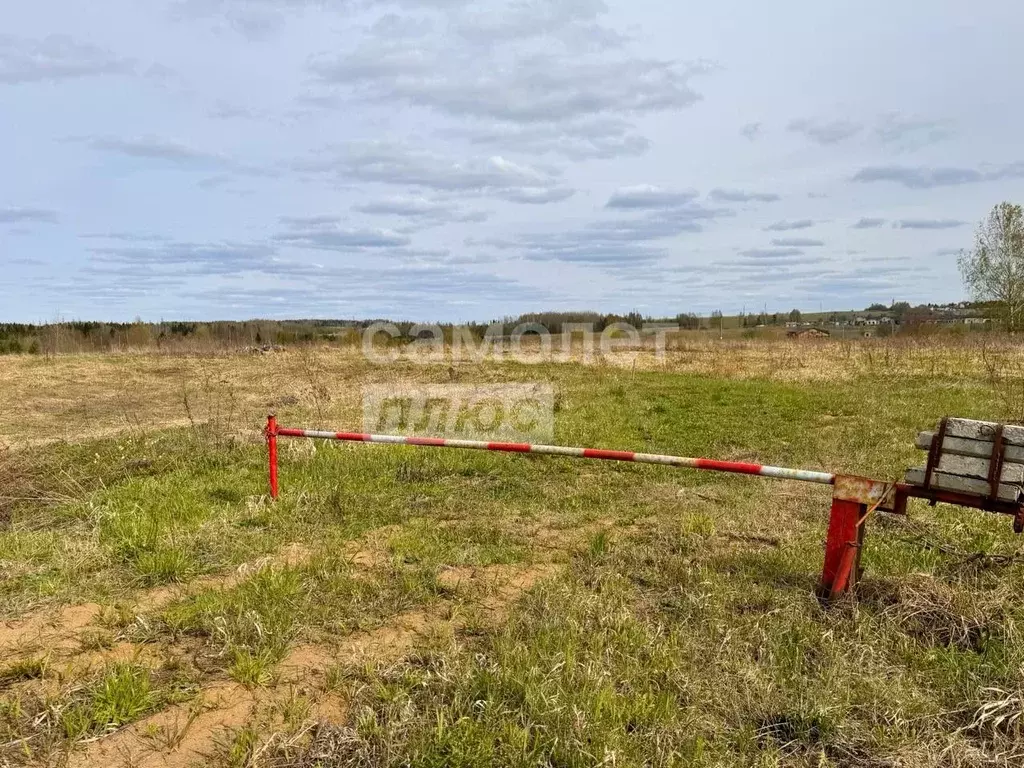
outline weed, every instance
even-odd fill
[[[171,582],[184,582],[199,571],[199,566],[193,554],[179,547],[169,547],[141,553],[136,557],[135,568],[143,585],[149,586]]]
[[[234,654],[234,660],[228,670],[228,674],[237,682],[250,687],[257,687],[267,685],[273,679],[273,666],[277,660],[271,650],[265,648],[254,652],[243,649],[237,649]]]
[[[4,686],[14,682],[41,678],[45,675],[49,662],[48,657],[31,657],[13,661],[0,668],[0,686]]]
[[[244,659],[246,654],[253,659],[269,658],[275,662],[282,657],[296,629],[295,625],[301,585],[300,574],[294,569],[265,568],[234,589],[226,590],[210,589],[183,603],[171,607],[164,613],[164,619],[173,631],[205,635],[236,660]],[[248,665],[243,661],[238,673]]]
[[[256,751],[260,741],[260,733],[253,728],[244,727],[233,734],[225,747],[224,763],[227,768],[245,768],[250,765],[250,761]]]
[[[114,647],[115,643],[115,638],[110,632],[100,629],[95,630],[87,630],[79,636],[79,643],[83,651],[97,651],[110,649]]]
[[[89,687],[84,696],[61,711],[59,718],[65,736],[70,740],[76,740],[88,734],[106,731],[137,719],[153,707],[157,699],[151,684],[150,673],[148,669],[133,664],[113,664],[106,669],[100,678]]]

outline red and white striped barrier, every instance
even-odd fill
[[[835,478],[834,474],[816,471],[778,467],[749,463],[623,451],[535,444],[475,441],[471,440],[322,431],[314,430],[278,428],[275,435],[283,437],[296,437],[368,443],[481,450],[510,453],[550,455],[574,458],[618,461],[664,465],[703,470],[752,475],[825,484],[832,484]],[[272,488],[272,496],[277,496]]]
[[[878,509],[893,511],[893,484],[854,476],[749,463],[612,450],[544,445],[327,431],[278,427],[275,416],[269,416],[266,429],[268,446],[271,497],[275,499],[279,496],[277,437],[287,437],[334,440],[347,442],[444,448],[455,448],[510,453],[560,456],[570,458],[619,461],[662,465],[824,484],[833,486],[833,500],[820,593],[832,597],[848,590],[856,580],[863,524],[869,512]]]

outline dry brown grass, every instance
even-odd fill
[[[477,382],[529,376],[535,365],[507,366],[511,354],[479,363],[462,362],[422,365],[404,361],[389,365],[371,364],[357,347],[294,348],[264,355],[244,353],[202,356],[143,353],[62,355],[49,357],[9,356],[0,361],[0,399],[13,406],[0,411],[0,445],[22,446],[210,422],[238,436],[256,437],[268,410],[301,417],[309,423],[331,421],[341,426],[357,423],[362,385],[400,381],[443,382],[465,375]],[[586,361],[575,347],[572,362],[642,371],[657,370],[732,379],[760,379],[803,383],[851,381],[863,376],[957,378],[986,381],[1001,377],[1012,388],[1024,369],[1024,347],[1001,335],[960,340],[903,337],[849,341],[717,340],[702,334],[685,334],[670,338],[663,360],[655,355],[651,344],[636,353],[625,351],[613,358],[594,357]]]

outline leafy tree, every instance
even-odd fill
[[[789,322],[801,322],[802,314],[799,309],[794,308],[790,311],[789,316]]]
[[[696,315],[692,313],[679,313],[676,318],[676,322],[682,329],[692,330],[700,328],[700,318]]]
[[[1003,202],[993,208],[988,217],[978,227],[973,248],[960,254],[958,264],[965,283],[975,300],[995,302],[997,314],[1007,329],[1012,332],[1024,329],[1024,209],[1019,205]]]
[[[868,307],[866,311],[884,311],[888,309],[884,304],[878,303],[873,303]]]
[[[900,302],[894,302],[890,309],[899,322],[907,312],[912,308],[909,302],[902,301]]]

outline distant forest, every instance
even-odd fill
[[[380,318],[352,320],[320,319],[192,322],[188,321],[114,323],[86,321],[57,322],[43,325],[0,323],[0,354],[52,354],[69,352],[110,351],[134,349],[215,348],[229,349],[274,347],[308,343],[328,343],[351,344],[358,340],[360,331],[376,323],[388,323],[398,328],[402,336],[408,338],[418,323]],[[541,324],[552,333],[560,333],[566,323],[592,323],[597,332],[616,322],[629,323],[637,327],[653,322],[676,323],[676,317],[656,320],[634,313],[617,315],[588,312],[552,312],[528,314],[491,321],[504,324],[509,332],[518,325],[528,323]],[[449,333],[454,327],[467,328],[476,338],[482,338],[491,323],[434,323]]]
[[[314,343],[354,344],[362,330],[376,323],[389,323],[398,328],[405,340],[410,340],[417,322],[383,319],[314,319],[193,322],[183,321],[117,323],[86,321],[55,322],[44,325],[0,323],[0,354],[55,354],[59,353],[121,351],[135,349],[223,350],[254,349]],[[758,312],[729,315],[713,312],[706,316],[684,312],[672,317],[650,317],[635,311],[620,315],[587,311],[529,313],[488,322],[434,323],[448,334],[456,327],[467,329],[475,338],[481,338],[493,323],[503,323],[506,334],[522,324],[536,324],[557,335],[569,324],[590,324],[597,333],[616,323],[626,323],[638,328],[651,324],[673,324],[685,330],[740,330],[783,326],[794,323],[830,325],[866,317],[891,317],[895,325],[914,326],[954,314],[987,314],[988,307],[964,302],[954,305],[921,305],[913,308],[905,302],[895,302],[890,306],[874,304],[862,311],[803,313],[796,309],[779,313]]]

